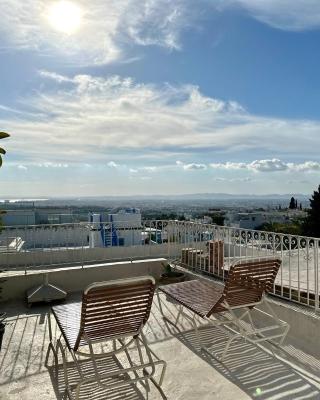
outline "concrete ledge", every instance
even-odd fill
[[[71,293],[81,291],[88,285],[93,282],[116,279],[132,277],[144,275],[151,275],[156,278],[159,278],[163,270],[162,264],[167,260],[163,258],[133,261],[126,261],[89,265],[82,267],[57,268],[45,271],[32,271],[32,273],[11,276],[4,273],[0,275],[2,291],[1,296],[1,301],[5,301],[15,299],[24,299],[26,295],[27,290],[42,283],[44,276],[44,272],[49,273],[49,283],[64,289],[67,293]]]

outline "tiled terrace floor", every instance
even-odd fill
[[[155,298],[150,319],[145,329],[151,347],[159,357],[167,361],[168,365],[163,387],[166,398],[174,400],[206,400],[219,399],[228,400],[261,399],[265,400],[320,399],[320,381],[316,376],[320,371],[315,362],[313,366],[302,365],[303,360],[297,363],[283,359],[279,359],[257,347],[240,340],[235,343],[223,364],[219,363],[215,358],[205,352],[199,353],[194,335],[186,321],[182,320],[176,328],[163,321]],[[53,368],[44,366],[48,342],[47,321],[48,306],[35,306],[29,310],[21,303],[7,303],[6,307],[9,317],[2,350],[0,354],[0,400],[48,400],[61,399],[64,387],[62,368],[55,376]],[[120,390],[85,392],[81,398],[86,400],[121,399],[137,400],[148,398],[143,389],[129,385]],[[203,341],[208,344],[213,352],[218,353],[223,349],[225,338],[214,328],[203,326],[201,333]],[[176,312],[175,306],[163,299],[163,307],[168,316],[174,316]],[[149,399],[165,399],[152,384]],[[71,361],[67,369],[71,379],[76,379],[77,373]],[[58,329],[54,325],[55,335]],[[105,366],[111,369],[112,365]]]

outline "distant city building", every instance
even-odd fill
[[[142,232],[141,214],[139,209],[135,208],[127,208],[119,210],[117,213],[89,213],[89,221],[91,224],[91,228],[89,238],[89,246],[93,248],[97,247],[126,246],[138,245],[142,244],[143,237]]]
[[[236,227],[246,229],[255,229],[260,228],[263,224],[270,223],[274,223],[287,224],[291,223],[293,219],[305,216],[305,212],[301,211],[297,209],[283,212],[277,210],[273,211],[263,211],[241,212],[229,211],[231,212],[226,213],[225,226]]]
[[[23,209],[5,210],[5,214],[1,216],[3,225],[6,226],[30,225],[47,224],[60,224],[69,223],[73,222],[73,214],[69,210],[63,209],[40,208],[38,209]]]

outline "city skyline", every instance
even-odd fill
[[[256,0],[199,1],[181,0],[173,3],[165,0],[143,1],[108,1],[94,0],[89,4],[83,1],[5,0],[0,6],[0,49],[2,60],[0,67],[0,127],[12,136],[2,142],[7,151],[0,173],[1,195],[18,197],[162,194],[206,193],[210,192],[238,194],[297,193],[309,194],[318,187],[320,174],[318,150],[320,144],[319,91],[320,78],[319,74],[320,4],[313,0],[297,1],[294,6],[287,0],[261,2]]]

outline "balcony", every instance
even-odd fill
[[[174,221],[145,221],[139,226],[131,227],[130,222],[123,221],[114,228],[111,223],[96,224],[90,223],[47,225],[32,225],[5,227],[0,234],[0,268],[6,276],[35,273],[37,271],[49,271],[57,269],[92,265],[113,261],[146,259],[164,257],[173,263],[203,274],[223,279],[228,267],[234,262],[242,258],[276,256],[282,260],[282,266],[277,278],[273,293],[278,296],[319,310],[319,239],[306,237],[243,229],[223,227],[213,225]],[[223,247],[210,252],[207,246],[210,240],[221,242]],[[186,251],[193,252],[187,263],[183,259]],[[222,263],[215,260],[222,257]]]
[[[6,237],[19,238],[25,244],[9,251],[3,248],[0,257],[2,296],[1,310],[6,309],[8,316],[8,323],[0,356],[0,399],[61,399],[64,389],[63,371],[60,367],[56,376],[52,367],[46,368],[44,363],[48,344],[47,321],[48,304],[38,304],[27,307],[25,301],[25,290],[42,283],[44,274],[48,275],[50,282],[67,290],[69,299],[77,295],[88,284],[95,281],[150,274],[158,278],[162,271],[162,264],[168,260],[186,273],[189,278],[224,280],[227,275],[230,264],[239,259],[259,256],[276,255],[282,259],[282,267],[273,291],[273,306],[280,318],[290,323],[291,329],[283,350],[269,344],[258,347],[240,339],[234,343],[223,364],[214,357],[222,352],[226,338],[220,332],[198,320],[202,340],[210,349],[210,354],[199,349],[194,332],[189,322],[182,318],[176,326],[163,320],[156,297],[145,332],[153,351],[168,363],[162,395],[152,384],[148,399],[253,399],[315,399],[320,398],[320,350],[318,342],[318,334],[320,327],[318,281],[318,239],[293,236],[174,221],[147,221],[138,229],[141,240],[126,245],[126,240],[104,247],[90,246],[90,233],[93,225],[77,224],[5,228],[1,231],[0,240],[7,244]],[[94,391],[93,399],[142,399],[147,398],[144,388],[128,385],[121,392],[112,389],[107,393]],[[164,313],[174,319],[178,312],[174,303],[161,296]],[[137,228],[131,229],[124,225],[119,231],[124,239],[137,234]],[[71,379],[78,378],[71,358],[67,368]]]

